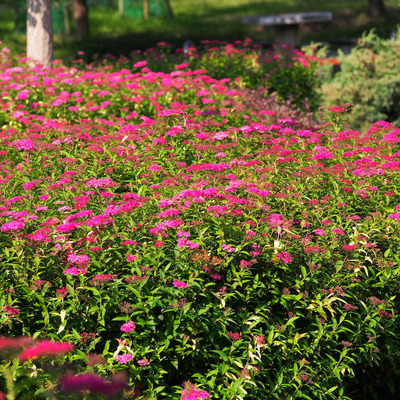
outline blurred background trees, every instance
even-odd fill
[[[371,17],[375,18],[376,17],[380,17],[384,15],[385,13],[385,9],[384,0],[369,0],[368,9],[368,13]]]
[[[400,0],[338,0],[334,2],[322,2],[318,0],[154,0],[52,0],[54,43],[55,57],[65,59],[80,50],[85,52],[85,56],[88,60],[95,54],[127,54],[134,50],[142,50],[153,47],[159,42],[167,42],[180,47],[188,40],[198,43],[202,40],[223,40],[231,42],[249,37],[256,42],[266,43],[272,42],[274,37],[272,29],[263,31],[260,27],[241,24],[240,18],[249,15],[267,15],[296,12],[328,11],[333,13],[332,23],[301,27],[304,42],[333,42],[358,38],[364,32],[374,28],[381,37],[389,37],[400,20]],[[23,53],[26,46],[26,26],[27,0],[2,0],[0,4],[0,37],[4,45],[17,54]]]
[[[90,34],[89,19],[89,9],[88,5],[87,0],[72,0],[73,15],[74,23],[74,27],[75,37],[79,40],[86,39],[84,38],[89,38]]]

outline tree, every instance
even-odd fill
[[[368,9],[368,13],[371,17],[375,18],[377,17],[384,16],[385,12],[385,9],[384,0],[369,0]]]
[[[165,0],[168,13],[169,17],[172,18],[173,18],[174,15],[173,14],[172,8],[170,4],[170,0]]]
[[[53,29],[52,6],[52,0],[27,0],[27,56],[30,60],[35,61],[46,67],[50,66],[53,59]]]
[[[72,5],[73,3],[73,13],[75,28],[75,34],[76,38],[81,40],[89,37],[90,33],[89,22],[89,13],[88,9],[87,0],[73,0]]]

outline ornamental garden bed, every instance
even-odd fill
[[[344,121],[349,105],[320,109],[320,120],[313,120],[303,111],[258,92],[243,88],[228,78],[214,79],[203,69],[190,69],[182,62],[170,72],[152,71],[144,60],[134,63],[126,60],[68,67],[57,61],[51,69],[27,68],[24,58],[14,63],[6,50],[2,50],[0,132],[0,321],[1,389],[9,399],[82,398],[197,399],[360,399],[373,394],[387,399],[397,391],[399,359],[398,299],[400,266],[398,252],[400,208],[399,189],[400,130],[386,121],[377,121],[362,133],[346,127]]]

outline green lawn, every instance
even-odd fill
[[[222,0],[218,1],[212,0],[195,0],[191,1],[183,0],[170,0],[172,7],[175,11],[177,16],[185,16],[195,14],[199,16],[208,17],[224,15],[233,17],[248,14],[276,13],[302,11],[326,11],[339,12],[343,8],[354,8],[363,6],[366,1],[354,0],[339,0],[334,2],[315,0]]]
[[[170,0],[174,15],[174,19],[162,18],[145,21],[119,17],[118,11],[111,8],[91,6],[90,13],[92,40],[83,42],[77,42],[70,38],[56,37],[56,58],[65,58],[79,50],[83,50],[89,55],[96,53],[128,53],[132,50],[150,48],[162,40],[181,46],[185,40],[190,39],[196,43],[203,39],[216,39],[232,41],[249,37],[256,41],[273,41],[273,30],[263,31],[257,27],[240,24],[240,17],[248,15],[263,15],[301,11],[331,11],[335,17],[330,24],[313,24],[302,28],[303,41],[326,41],[332,39],[344,39],[358,37],[364,31],[375,27],[379,34],[387,37],[400,20],[400,6],[386,0],[387,10],[387,17],[373,20],[366,15],[367,0],[337,0],[333,2],[315,0]],[[25,35],[14,32],[13,12],[0,12],[0,40],[14,52],[20,53],[24,51],[25,43]]]

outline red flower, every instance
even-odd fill
[[[241,339],[241,337],[240,333],[236,333],[228,332],[226,333],[229,338],[234,341],[236,341]]]
[[[15,315],[19,314],[19,310],[17,308],[10,306],[6,305],[3,309],[4,312],[9,315]]]
[[[341,107],[335,106],[337,107],[333,107],[329,108],[329,112],[330,111],[334,113],[342,113],[346,111],[346,109]]]
[[[0,339],[0,351],[5,350],[14,350],[19,349],[28,345],[32,345],[34,343],[34,339],[33,339],[29,337],[24,337],[24,336],[8,338],[8,337],[1,336]]]
[[[68,352],[73,350],[74,348],[73,344],[67,343],[52,342],[49,340],[43,340],[35,346],[27,349],[23,351],[20,355],[20,360],[25,361],[29,359],[34,359],[39,358],[45,356],[54,356],[61,355]]]
[[[392,314],[389,312],[382,310],[378,310],[378,314],[381,315],[379,316],[385,319],[389,319],[393,318],[393,314]]]

